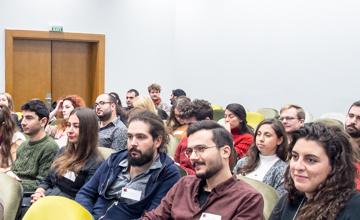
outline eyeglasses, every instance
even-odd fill
[[[280,117],[279,120],[282,121],[286,120],[287,121],[291,121],[295,119],[299,119],[298,118],[292,117]]]
[[[218,145],[209,147],[205,146],[201,146],[201,145],[199,146],[195,146],[194,149],[190,148],[187,148],[184,153],[187,158],[190,158],[193,152],[198,156],[198,157],[202,155],[206,149],[212,148],[215,147],[219,147],[217,146]]]
[[[114,103],[112,102],[107,102],[101,101],[98,103],[96,103],[93,105],[95,109],[98,105],[100,106],[103,106],[107,103]]]

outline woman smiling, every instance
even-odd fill
[[[359,205],[360,203],[360,195],[356,188],[355,178],[357,177],[357,171],[355,163],[358,163],[357,154],[353,149],[349,141],[349,137],[337,127],[327,127],[321,123],[310,123],[292,133],[292,141],[290,145],[291,153],[291,158],[290,165],[285,174],[285,188],[288,193],[283,196],[277,204],[272,213],[269,219],[325,219],[329,220],[338,219],[359,219],[360,213]]]

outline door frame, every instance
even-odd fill
[[[59,32],[41,31],[19,30],[13,30],[5,29],[5,91],[10,94],[13,94],[13,43],[14,39],[24,39],[60,41],[74,41],[83,42],[96,43],[96,54],[95,73],[93,93],[99,95],[104,93],[104,87],[105,65],[105,35],[103,34],[72,33],[68,32]]]

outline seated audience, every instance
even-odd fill
[[[126,125],[126,113],[123,107],[120,99],[118,94],[114,92],[113,92],[109,93],[109,94],[115,97],[117,106],[116,107],[116,113],[119,118],[120,116],[120,120],[124,123],[122,124]]]
[[[2,173],[10,170],[12,165],[16,158],[16,152],[18,148],[26,139],[22,133],[20,132],[18,127],[9,109],[5,105],[0,105],[0,172]]]
[[[360,203],[360,194],[356,188],[357,169],[354,163],[358,163],[358,158],[351,145],[348,136],[338,127],[327,127],[321,123],[307,123],[301,128],[292,132],[292,141],[290,145],[291,153],[291,159],[290,164],[285,173],[285,189],[289,192],[281,198],[275,207],[269,219],[302,219],[306,220],[311,219],[326,219],[330,220],[355,219],[359,219],[360,213],[359,205]]]
[[[97,115],[99,119],[99,143],[101,147],[111,148],[116,151],[120,149],[124,149],[126,146],[126,136],[127,128],[117,115],[116,110],[117,106],[115,97],[109,94],[102,94],[97,97],[94,107]]]
[[[298,129],[303,126],[305,119],[305,112],[300,106],[292,104],[286,104],[281,108],[280,113],[280,117],[279,119],[283,124],[287,133],[289,144],[291,141],[291,132]]]
[[[67,145],[59,150],[49,171],[38,187],[35,192],[31,197],[33,198],[32,203],[45,196],[52,195],[64,196],[71,199],[75,199],[76,194],[85,183],[89,181],[95,172],[104,160],[98,149],[98,120],[94,111],[84,108],[77,108],[72,111],[67,122],[67,135],[69,139]]]
[[[86,183],[77,194],[75,200],[90,212],[95,219],[135,219],[139,218],[146,212],[156,208],[168,191],[180,178],[180,172],[171,159],[163,152],[169,140],[165,128],[163,121],[155,114],[147,111],[143,111],[130,118],[127,134],[128,138],[128,145],[127,150],[123,150],[112,154],[99,168],[89,182]]]
[[[190,158],[191,162],[195,168],[196,176],[185,176],[173,186],[161,203],[156,209],[146,214],[142,219],[156,220],[179,219],[224,219],[241,220],[239,219],[263,220],[263,213],[264,203],[261,194],[255,189],[244,181],[237,179],[236,175],[231,173],[228,165],[233,146],[233,140],[231,134],[226,131],[222,126],[213,121],[200,121],[189,126],[187,130],[188,138],[188,147],[185,154]]]
[[[234,172],[253,179],[264,182],[274,188],[281,197],[286,192],[283,187],[285,171],[288,165],[285,161],[288,159],[288,145],[286,132],[282,123],[278,119],[268,118],[259,123],[255,132],[254,142],[246,156],[238,161],[233,171]]]
[[[21,121],[18,117],[19,116],[15,113],[15,109],[13,100],[11,95],[7,93],[0,93],[0,105],[4,105],[10,109],[12,115],[14,118],[17,125],[20,129],[22,132]]]
[[[186,98],[186,93],[181,89],[176,89],[172,91],[171,97],[170,99],[171,105],[174,105],[175,100],[181,96],[185,96]]]
[[[213,109],[208,101],[195,99],[191,102],[187,100],[184,104],[179,110],[179,117],[183,119],[188,126],[199,121],[204,120],[213,120]],[[193,166],[188,157],[186,156],[185,152],[188,146],[188,138],[184,137],[179,143],[175,151],[174,160],[181,167],[187,171],[189,175],[194,175],[195,171]],[[232,159],[231,162],[232,164]]]
[[[161,90],[161,86],[157,84],[153,83],[155,84],[151,84],[148,88],[149,95],[151,98],[154,104],[158,109],[163,110],[167,110],[169,109],[167,104],[165,102],[164,103],[160,97]]]
[[[45,129],[46,133],[53,138],[54,138],[55,142],[61,147],[65,146],[67,142],[68,139],[66,135],[66,125],[67,121],[69,118],[70,112],[74,109],[81,107],[85,107],[85,101],[80,97],[76,95],[67,95],[69,96],[64,96],[60,98],[57,102],[57,106],[56,107],[50,114],[49,119],[52,119],[55,115],[57,119],[62,119],[60,124],[58,125],[48,125]]]
[[[225,119],[225,123],[224,127],[233,135],[234,143],[234,148],[236,149],[238,158],[242,158],[247,152],[249,148],[253,141],[253,133],[251,129],[247,124],[246,117],[246,112],[243,106],[239,104],[235,103],[231,104],[229,104],[226,108],[224,117]]]
[[[19,181],[20,181],[25,191],[35,191],[40,182],[46,175],[59,148],[52,138],[46,134],[44,129],[48,122],[49,113],[45,104],[39,100],[30,100],[21,106],[23,119],[21,123],[25,134],[29,135],[29,140],[24,141],[18,148],[16,154],[16,158],[10,170],[5,173]]]
[[[185,123],[184,119],[181,119],[179,116],[179,109],[185,105],[189,103],[190,103],[190,99],[184,96],[181,97],[176,99],[173,103],[173,105],[170,111],[170,115],[166,122],[166,125],[169,129],[172,134],[173,135],[181,139],[184,137],[186,137],[186,132],[187,126]]]
[[[358,102],[354,102],[350,108],[346,117],[345,126],[345,130],[350,136],[350,141],[358,147],[360,148],[360,101],[356,101]]]
[[[168,116],[166,112],[163,110],[157,109],[153,102],[152,101],[149,97],[144,95],[140,95],[135,98],[133,102],[133,106],[136,107],[143,108],[158,115],[161,119],[166,120]]]
[[[134,108],[133,104],[132,104],[135,97],[139,96],[139,92],[138,91],[134,89],[131,89],[127,92],[126,97],[126,101],[127,107],[124,107],[124,110],[127,111],[132,110],[130,109]]]

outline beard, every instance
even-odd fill
[[[96,112],[100,121],[106,121],[110,119],[112,114],[110,113],[112,112],[106,112],[102,111],[103,114],[102,115],[98,115],[98,112]]]
[[[360,130],[354,125],[356,124],[351,124],[347,125],[345,129],[348,134],[353,138],[359,138],[360,136]],[[348,129],[348,127],[352,127],[354,129],[352,130]]]
[[[204,173],[199,173],[195,171],[196,173],[196,177],[202,179],[208,179],[212,177],[218,173],[223,167],[222,162],[220,155],[219,155],[215,161],[212,161],[207,164],[211,164],[205,171]],[[201,161],[196,161],[193,163],[193,167],[197,166],[195,165],[198,164],[205,165],[205,162]]]
[[[153,146],[146,150],[147,151],[142,152],[139,150],[135,148],[128,150],[127,161],[128,159],[128,166],[135,166],[140,167],[153,160],[155,149],[154,144]],[[131,154],[132,152],[136,152],[140,154],[140,157],[133,157]]]

